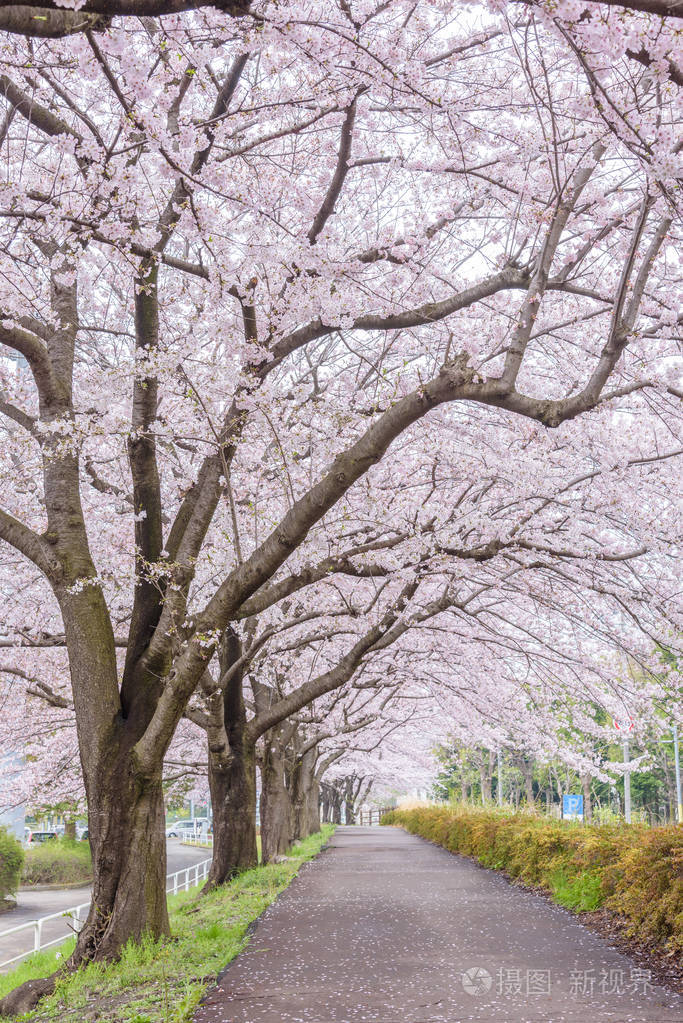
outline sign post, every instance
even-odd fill
[[[678,727],[674,722],[673,729],[674,757],[675,763],[676,792],[677,794],[677,820],[679,824],[683,824],[683,797],[681,785],[681,776],[679,746]]]
[[[623,734],[623,748],[624,776],[624,814],[626,822],[630,824],[632,820],[631,805],[631,794],[630,771],[630,758],[629,741],[626,735],[634,729],[634,723],[632,719],[628,718],[623,723],[616,719],[614,721],[615,729]]]
[[[623,758],[625,767],[624,780],[624,809],[626,822],[631,824],[631,796],[630,769],[628,766],[630,762],[629,742],[626,737],[623,741]]]
[[[579,820],[583,821],[584,815],[583,794],[568,794],[563,796],[563,819],[572,820]]]

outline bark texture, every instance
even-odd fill
[[[289,792],[285,783],[285,749],[282,728],[278,727],[270,730],[265,734],[261,762],[261,797],[260,804],[261,856],[263,864],[272,862],[275,857],[286,855],[292,843],[292,807]]]
[[[315,749],[309,749],[304,754],[295,757],[290,770],[289,783],[292,805],[292,837],[294,841],[302,840],[319,828],[319,817],[318,813],[319,793],[317,781],[315,777],[316,755]]]
[[[220,765],[210,762],[209,778],[213,812],[214,840],[212,862],[203,893],[226,882],[243,870],[252,868],[258,864],[256,838],[255,807],[256,792],[254,751],[251,747],[238,751],[234,749],[228,765]]]

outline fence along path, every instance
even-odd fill
[[[0,962],[0,971],[5,972],[7,968],[32,954],[61,943],[80,930],[86,920],[91,900],[88,901],[0,931],[0,942],[4,943],[6,939],[16,934],[19,946],[23,944],[26,936],[26,948],[15,955]],[[166,882],[166,894],[176,894],[190,889],[206,879],[211,861],[210,858],[167,875]]]
[[[358,812],[358,820],[357,822],[359,826],[372,826],[379,825],[384,815],[391,811],[392,807],[382,807],[380,808],[361,808]]]

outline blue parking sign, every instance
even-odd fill
[[[563,819],[583,820],[584,815],[583,798],[583,794],[571,794],[563,796]]]

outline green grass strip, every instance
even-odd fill
[[[62,1023],[81,1023],[85,1019],[95,1019],[112,1023],[188,1023],[207,988],[214,983],[218,973],[247,945],[247,929],[291,882],[303,863],[315,857],[334,831],[334,826],[324,825],[320,833],[311,836],[293,848],[287,862],[258,867],[243,873],[226,885],[201,898],[193,891],[168,898],[172,937],[157,942],[146,940],[139,944],[129,943],[116,963],[90,965],[59,980],[54,994],[42,1001],[36,1009],[12,1023],[58,1020]],[[33,955],[11,973],[0,977],[0,998],[23,981],[50,974],[74,947],[72,939],[55,951]]]

